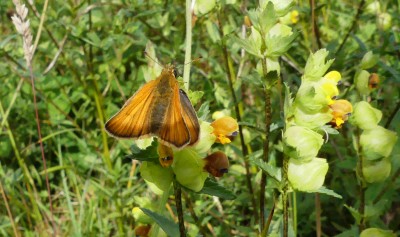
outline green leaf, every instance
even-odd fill
[[[267,50],[266,51],[266,55],[269,57],[277,57],[281,56],[285,53],[286,53],[288,49],[292,46],[292,43],[296,37],[297,37],[298,33],[294,33],[288,36],[277,36],[271,37],[266,38],[265,42]]]
[[[239,44],[239,45],[249,53],[257,57],[262,58],[262,54],[260,52],[261,45],[258,44],[257,43],[256,41],[253,41],[248,38],[249,39],[241,39],[237,37],[232,38],[234,39],[235,43]],[[259,43],[261,44],[261,42]]]
[[[345,204],[344,206],[349,210],[351,214],[355,219],[357,224],[361,224],[360,223],[362,216],[356,209],[352,207]]]
[[[250,163],[251,163],[257,166],[263,170],[269,176],[273,178],[277,181],[280,182],[281,180],[281,169],[272,166],[266,163],[260,159],[254,158],[253,157],[249,159]]]
[[[132,152],[133,153],[129,155],[124,158],[135,159],[141,161],[158,161],[158,157],[159,157],[157,150],[158,143],[155,139],[155,141],[153,141],[151,145],[144,150],[139,149],[136,144],[132,145],[130,148]]]
[[[210,112],[209,106],[209,102],[206,102],[202,104],[197,112],[197,115],[201,120],[206,121],[209,116]]]
[[[179,229],[177,224],[171,220],[157,213],[153,212],[148,209],[144,208],[140,208],[143,212],[154,220],[164,231],[167,235],[172,237],[176,236],[180,236],[180,234]]]
[[[329,189],[323,186],[316,191],[318,193],[324,194],[335,197],[336,198],[342,199],[342,196],[338,194],[332,190]]]
[[[209,178],[207,178],[202,189],[198,193],[206,194],[219,197],[228,200],[232,200],[236,198],[236,196],[229,190]]]

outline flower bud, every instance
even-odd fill
[[[361,70],[361,71],[356,72],[354,82],[355,80],[355,86],[358,92],[362,95],[368,95],[370,92],[368,86],[370,74],[369,72],[365,70]]]
[[[297,190],[307,192],[313,192],[317,190],[322,186],[324,182],[325,176],[328,170],[328,164],[325,159],[319,158],[315,158],[310,161],[306,163],[302,163],[293,159],[289,159],[288,176],[289,181],[292,187]]]
[[[317,156],[318,152],[321,147],[323,143],[322,135],[319,134],[305,127],[299,126],[294,126],[287,128],[283,136],[283,139],[286,145],[284,149],[286,154],[291,158],[297,159],[303,161],[308,161],[312,159]]]
[[[366,12],[371,14],[375,15],[380,12],[380,5],[379,1],[374,1],[369,4],[368,4],[366,8]]]
[[[376,65],[379,59],[377,55],[374,55],[372,51],[369,51],[363,56],[360,67],[365,70],[374,67]]]
[[[244,25],[247,27],[251,27],[252,25],[252,23],[249,17],[247,16],[245,16],[244,19]]]
[[[205,163],[204,170],[205,170],[215,177],[221,177],[226,173],[228,172],[229,164],[229,160],[227,156],[222,152],[218,151],[213,153],[205,158],[204,157]]]
[[[149,236],[149,233],[151,229],[151,225],[140,225],[136,227],[134,233],[135,231],[135,236],[139,236],[144,237]]]
[[[390,14],[388,13],[382,13],[378,15],[378,28],[382,30],[387,30],[391,28],[392,24],[392,18]]]
[[[204,172],[204,168],[205,162],[195,150],[191,148],[187,148],[182,150],[175,152],[174,163],[172,166],[174,172],[176,176],[176,180],[182,185],[196,192],[200,191],[203,187],[205,181],[209,173]]]
[[[330,105],[330,107],[332,110],[332,115],[333,117],[330,123],[336,128],[340,128],[345,121],[347,121],[353,110],[352,106],[350,102],[346,100],[336,100],[335,99],[334,104]]]
[[[375,73],[371,73],[369,79],[369,81],[368,86],[370,90],[375,89],[378,87],[380,81],[379,76],[379,75]]]
[[[171,147],[166,146],[161,143],[159,143],[157,149],[158,154],[159,156],[159,160],[162,167],[169,167],[173,162],[173,152],[171,148]]]
[[[382,117],[382,112],[379,110],[372,107],[369,103],[364,101],[361,101],[356,104],[355,104],[353,113],[350,119],[350,122],[360,128],[364,130],[369,129],[371,129],[377,126]]]
[[[396,237],[396,234],[392,233],[394,232],[390,230],[384,230],[377,228],[369,228],[364,230],[363,230],[360,235],[360,237]],[[377,3],[379,3],[378,1]]]
[[[140,168],[140,172],[143,179],[148,182],[152,183],[158,188],[163,191],[164,191],[168,190],[173,179],[173,174],[171,170],[171,169],[164,168],[160,166],[160,165],[153,162],[142,162],[142,164]]]
[[[360,137],[360,144],[362,148],[363,156],[368,160],[375,160],[380,159],[384,157],[388,157],[390,154],[397,140],[397,134],[394,132],[384,128],[380,126],[377,126],[371,129],[363,131]]]
[[[216,142],[218,142],[222,144],[226,144],[231,142],[231,141],[230,137],[235,136],[237,135],[238,129],[238,124],[236,120],[231,117],[227,116],[220,118],[211,123],[211,125],[214,129],[213,134],[217,137]]]
[[[391,169],[391,162],[389,158],[383,158],[383,159],[376,161],[374,161],[364,160],[362,167],[363,176],[366,182],[371,183],[381,182],[385,180],[390,175]]]

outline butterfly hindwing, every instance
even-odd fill
[[[168,144],[174,145],[176,148],[181,148],[190,143],[190,134],[184,119],[181,112],[182,108],[179,94],[179,86],[176,80],[173,87],[173,91],[171,101],[166,112],[162,126],[158,134],[159,139]]]
[[[180,89],[179,91],[180,101],[182,109],[182,116],[189,131],[190,135],[190,141],[189,145],[192,145],[197,142],[199,138],[200,128],[200,127],[196,113],[187,95],[184,91]]]

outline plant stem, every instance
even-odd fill
[[[365,196],[366,184],[364,178],[362,169],[364,160],[362,153],[362,147],[360,144],[360,129],[357,128],[356,134],[357,148],[358,152],[357,172],[358,173],[360,188],[359,186],[360,191],[359,196],[360,194],[360,202],[359,211],[361,218],[359,226],[359,232],[361,233],[365,228]]]
[[[244,139],[243,130],[243,126],[239,123],[242,121],[240,112],[239,105],[233,85],[233,81],[235,80],[235,75],[231,59],[229,55],[228,51],[224,37],[223,30],[221,22],[221,16],[222,15],[218,14],[219,31],[221,39],[221,43],[227,74],[228,82],[232,97],[235,108],[236,118],[239,124],[239,133],[244,161],[245,168],[246,172],[246,183],[248,188],[253,210],[253,214],[256,222],[258,221],[257,206],[251,180],[250,167],[249,163],[247,159],[248,155],[248,149],[245,143]]]
[[[40,121],[37,103],[35,85],[35,81],[33,73],[32,65],[32,61],[28,64],[30,76],[33,96],[33,100],[35,113],[37,128],[41,153],[44,171],[45,173],[45,178],[48,196],[50,209],[50,221],[51,221],[54,233],[52,234],[57,237],[57,227],[54,219],[53,208],[52,200],[51,195],[49,180],[47,169],[46,159],[45,156],[43,143],[42,138]]]
[[[180,236],[182,237],[186,237],[186,233],[184,224],[183,211],[182,204],[182,200],[181,196],[182,192],[181,187],[177,183],[175,180],[174,182],[175,200],[177,211],[179,226]]]
[[[270,88],[269,83],[266,78],[266,80],[264,86],[264,97],[265,129],[265,135],[263,147],[263,161],[267,163],[268,162],[269,152],[269,135],[271,120],[271,92]],[[262,172],[262,174],[260,184],[260,209],[260,225],[261,227],[265,225],[264,208],[265,210],[265,198],[266,180],[267,176],[265,172]],[[264,77],[266,77],[267,77],[267,65],[265,64],[267,63],[266,58],[262,58],[262,65]],[[260,231],[263,232],[263,230]]]
[[[199,229],[200,233],[204,236],[208,236],[208,232],[206,228],[201,224],[201,222],[196,214],[195,210],[194,209],[193,203],[190,198],[190,196],[185,193],[183,193],[184,198],[190,213],[197,226]]]
[[[400,176],[400,168],[399,168],[392,177],[390,181],[391,182],[387,182],[386,185],[379,193],[373,201],[373,204],[377,204],[377,203],[383,196],[391,187],[399,176]]]
[[[282,199],[283,205],[283,237],[288,237],[288,214],[289,216],[288,207],[288,184],[289,186],[288,179],[288,158],[284,157],[283,162],[283,181]]]
[[[5,204],[6,208],[10,221],[11,224],[13,229],[14,235],[14,236],[19,237],[20,235],[15,224],[13,216],[8,203],[7,197],[5,193],[5,190],[2,184],[2,180],[0,178],[0,191]]]
[[[357,12],[354,18],[351,26],[343,39],[342,43],[340,45],[337,50],[335,54],[337,54],[341,51],[347,40],[350,35],[350,34],[354,29],[357,24],[357,23],[362,11],[362,9],[365,3],[365,0],[361,0],[358,7]]]
[[[275,201],[275,196],[274,199],[273,205],[270,211],[267,221],[263,227],[262,229],[261,236],[261,237],[265,237],[267,236],[270,225],[271,224],[275,209],[276,206]]]
[[[315,40],[315,41],[313,41],[312,40],[313,45],[313,49],[316,50],[321,48],[322,47],[322,43],[321,43],[319,30],[316,19],[315,12],[315,0],[309,0],[310,4],[311,15],[312,27],[312,31],[314,35]],[[315,46],[315,42],[316,40],[317,46]]]
[[[190,69],[191,67],[190,63],[191,59],[191,54],[192,34],[192,13],[191,4],[192,6],[191,0],[186,0],[186,10],[185,14],[186,18],[186,34],[185,51],[184,72],[183,77],[184,85],[186,90],[189,90]]]
[[[384,127],[386,128],[390,128],[389,127],[395,116],[400,109],[400,100],[399,100],[395,108],[389,116],[387,121],[386,122]]]
[[[317,237],[321,237],[322,232],[321,227],[321,206],[320,197],[318,193],[315,193],[315,201],[316,219],[316,235]]]

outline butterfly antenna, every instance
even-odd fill
[[[151,57],[149,53],[146,51],[144,51],[145,56],[146,56],[154,62],[162,67],[165,67],[159,63],[158,60],[155,59]]]
[[[194,62],[198,61],[202,59],[202,57],[198,57],[198,58],[192,60],[182,65],[175,66],[177,67],[175,68],[180,68],[188,64],[190,64]]]

